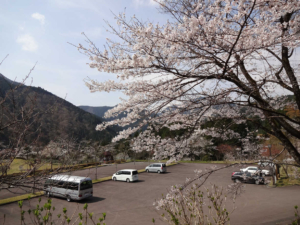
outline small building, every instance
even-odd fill
[[[109,151],[105,151],[103,155],[104,155],[103,160],[104,161],[110,161],[114,160],[112,153]]]

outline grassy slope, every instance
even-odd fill
[[[281,187],[293,185],[300,185],[300,179],[296,179],[293,174],[294,171],[293,170],[290,166],[288,166],[288,170],[289,178],[286,174],[283,168],[281,166],[280,171],[281,176],[278,180],[276,185],[277,187]],[[300,168],[296,168],[299,170],[300,172]]]
[[[10,171],[9,169],[8,174],[19,173],[19,172],[23,172],[28,169],[29,169],[29,167],[26,160],[22,159],[14,159],[10,167]],[[51,164],[50,163],[46,163],[40,167],[39,170],[45,169],[49,169],[51,168]],[[57,164],[53,164],[52,169],[57,168],[61,165]],[[21,167],[23,167],[23,171],[20,170]]]

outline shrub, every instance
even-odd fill
[[[20,210],[20,216],[21,224],[25,224],[26,221],[31,221],[31,224],[37,225],[44,224],[42,225],[59,224],[76,224],[87,224],[89,220],[93,224],[105,225],[106,213],[102,213],[102,216],[98,219],[92,216],[95,213],[88,213],[88,203],[84,204],[83,211],[77,214],[75,212],[71,214],[71,216],[68,215],[68,210],[64,207],[62,213],[58,213],[54,217],[55,210],[55,206],[52,205],[52,201],[50,198],[43,204],[45,205],[40,205],[41,201],[41,198],[39,198],[39,204],[37,204],[35,208],[29,209],[25,211],[23,208],[23,201],[19,201],[18,203]],[[28,198],[29,204],[30,202],[30,198]],[[101,223],[96,223],[99,221]]]

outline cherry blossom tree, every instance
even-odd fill
[[[249,120],[260,129],[278,138],[298,165],[300,165],[300,154],[294,144],[290,141],[290,137],[300,138],[300,120],[287,114],[283,110],[287,103],[287,95],[293,95],[289,103],[296,110],[300,110],[299,64],[293,60],[297,57],[296,50],[300,44],[300,2],[296,0],[157,0],[159,11],[169,15],[170,19],[163,24],[144,22],[134,17],[128,18],[125,13],[114,16],[118,25],[108,24],[111,33],[117,37],[113,40],[107,39],[106,45],[100,49],[87,37],[88,46],[78,45],[78,49],[90,58],[89,66],[101,72],[116,74],[116,78],[103,82],[87,79],[86,84],[91,92],[104,91],[120,91],[128,97],[106,113],[105,117],[117,117],[120,113],[127,112],[127,117],[98,125],[96,130],[102,130],[111,125],[127,126],[140,120],[139,124],[121,131],[113,140],[117,141],[130,136],[147,124],[152,124],[136,138],[132,148],[138,151],[155,151],[155,157],[171,157],[174,161],[189,153],[189,145],[202,134],[219,135],[229,138],[237,135],[228,128],[226,132],[219,133],[216,128],[201,130],[200,126],[204,122],[218,117],[231,118],[237,123],[244,123]],[[154,133],[165,126],[171,130],[187,129],[186,135],[176,138],[162,139]]]

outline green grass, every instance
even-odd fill
[[[280,173],[281,177],[278,180],[276,184],[277,187],[291,186],[294,185],[300,185],[300,179],[298,179],[294,178],[293,172],[294,169],[298,169],[300,173],[300,168],[293,168],[290,166],[288,166],[287,169],[287,171],[289,175],[289,178],[282,167],[280,169]]]
[[[183,163],[198,163],[202,164],[201,163],[205,164],[209,163],[208,164],[212,163],[210,164],[224,164],[227,162],[225,161],[201,161],[199,160],[191,161],[182,160],[178,162]]]
[[[92,180],[92,182],[93,184],[102,182],[107,181],[112,179],[112,177],[110,176],[108,177],[101,178],[94,180]]]
[[[45,193],[42,191],[41,192],[37,192],[34,194],[26,194],[10,198],[0,200],[0,205],[8,204],[9,203],[18,201],[23,200],[27,200],[28,198],[32,198],[40,196],[41,196]]]
[[[295,179],[291,177],[287,177],[285,176],[280,178],[279,178],[276,184],[277,187],[291,186],[294,185],[300,185],[300,179]]]
[[[28,166],[27,160],[21,159],[14,159],[14,160],[10,166],[10,169],[8,170],[8,174],[10,174],[22,172],[27,171],[25,170],[29,169],[29,164]],[[39,167],[38,171],[39,170],[49,169],[51,168],[51,164],[50,163],[46,163]],[[52,166],[53,169],[60,167],[60,164],[56,163],[55,162]],[[23,170],[20,170],[21,167],[23,167]]]
[[[177,163],[191,163],[208,164],[225,164],[242,163],[255,163],[255,161],[204,161],[198,160],[192,161],[188,160],[184,161],[186,160],[182,160]],[[163,160],[157,161],[159,160],[136,160],[136,162],[151,162],[149,163],[158,162],[165,162],[163,163],[167,162],[167,160]],[[134,162],[129,160],[128,160],[128,162]]]
[[[138,162],[156,162],[156,163],[160,162],[164,162],[164,163],[168,161],[166,160],[127,160],[127,162],[135,162],[133,161]]]

